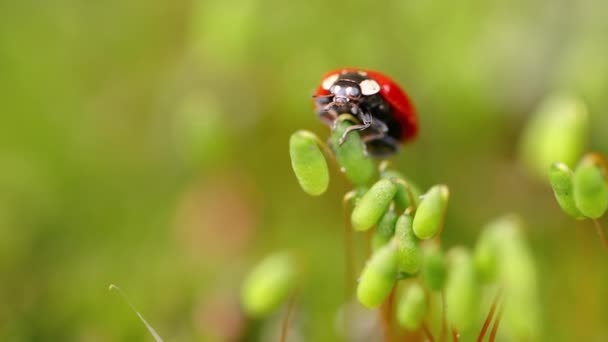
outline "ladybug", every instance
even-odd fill
[[[359,130],[368,154],[378,157],[388,156],[396,152],[401,144],[414,138],[418,129],[417,118],[413,105],[404,91],[389,77],[379,72],[352,68],[344,68],[325,73],[313,97],[316,112],[321,120],[330,127],[334,126],[340,114],[350,114],[359,121],[345,131],[339,142],[341,145],[351,131]]]

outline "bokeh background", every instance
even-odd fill
[[[546,183],[527,174],[518,161],[518,143],[522,128],[543,97],[565,89],[587,101],[592,125],[587,148],[608,153],[608,3],[600,0],[430,1],[301,1],[255,0],[191,1],[145,0],[89,2],[72,0],[52,1],[0,1],[0,341],[128,341],[152,339],[127,305],[106,287],[113,282],[120,286],[166,341],[221,341],[235,339],[246,323],[239,314],[238,289],[246,272],[260,258],[277,249],[295,249],[302,259],[298,327],[302,341],[337,341],[336,312],[344,298],[340,199],[349,186],[335,169],[329,193],[316,199],[302,193],[290,169],[287,142],[292,131],[307,128],[326,138],[328,131],[313,115],[310,96],[324,71],[343,66],[359,66],[383,71],[399,81],[415,101],[420,117],[421,135],[394,159],[394,165],[425,188],[435,183],[449,183],[452,195],[444,237],[445,245],[473,244],[484,223],[506,212],[517,212],[526,220],[530,245],[539,267],[544,341],[605,341],[608,337],[608,258],[590,224],[574,222],[559,210]]]

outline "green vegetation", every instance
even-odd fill
[[[448,333],[466,339],[483,338],[489,325],[494,324],[488,340],[494,341],[504,313],[506,331],[501,335],[516,340],[536,340],[541,334],[541,308],[538,299],[538,277],[535,264],[524,237],[520,220],[513,216],[506,216],[491,223],[482,232],[474,251],[462,246],[450,247],[445,257],[441,247],[441,235],[448,208],[449,189],[446,185],[433,186],[419,198],[414,198],[414,186],[390,169],[385,161],[380,167],[380,179],[369,188],[359,188],[348,193],[344,198],[345,203],[352,202],[353,206],[349,222],[355,232],[365,232],[375,227],[375,231],[367,241],[368,258],[357,281],[356,297],[362,306],[369,309],[378,309],[385,341],[392,341],[393,337],[401,333],[394,322],[404,329],[417,332],[432,340],[445,337]],[[335,152],[348,154],[351,172],[356,175],[359,171],[355,160],[363,161],[362,168],[367,169],[363,143],[358,133],[354,132],[348,138],[352,143],[344,150]],[[351,234],[347,225],[344,249],[345,269],[350,268],[353,261]],[[484,322],[482,313],[483,287],[494,293],[495,299]],[[309,175],[327,175],[326,163],[310,163],[319,170],[309,170]],[[294,161],[294,171],[304,191],[313,180],[303,180]],[[307,156],[309,151],[292,150],[291,157],[297,161],[305,159],[300,154]],[[330,141],[334,141],[343,134],[344,128],[337,124]],[[439,314],[430,312],[430,303],[441,301]],[[407,199],[398,199],[398,188],[406,191]],[[356,282],[347,271],[345,283]],[[354,329],[351,322],[345,322],[344,330]],[[412,204],[404,210],[396,209],[403,203]],[[268,295],[276,293],[273,288],[267,288]],[[320,142],[319,138],[311,137],[310,142]],[[493,317],[497,306],[501,313]],[[349,300],[352,294],[347,292],[345,299]],[[300,134],[295,132],[291,141]],[[337,158],[339,163],[345,159]]]
[[[441,329],[441,293],[451,272],[450,248],[463,245],[473,258],[480,288],[479,311],[463,341],[477,338],[503,279],[514,279],[511,304],[536,299],[540,312],[504,308],[497,341],[519,340],[514,333],[533,330],[537,341],[604,341],[608,335],[608,281],[607,252],[599,241],[608,223],[605,215],[592,220],[602,210],[600,164],[585,165],[578,189],[573,177],[588,150],[608,156],[608,57],[606,3],[599,1],[573,1],[559,5],[553,1],[395,1],[388,3],[354,0],[348,2],[253,0],[215,1],[144,0],[85,2],[4,1],[0,9],[0,341],[152,341],[136,314],[107,285],[117,283],[164,341],[276,341],[291,299],[289,295],[264,317],[248,318],[241,302],[247,275],[275,251],[289,251],[294,259],[297,291],[289,324],[289,341],[328,341],[379,340],[378,310],[388,317],[384,304],[375,310],[365,309],[356,299],[357,282],[372,254],[365,239],[381,235],[376,251],[394,244],[391,218],[379,234],[383,219],[365,232],[345,230],[356,201],[379,179],[389,180],[398,188],[390,207],[398,219],[435,184],[447,184],[450,196],[439,238],[420,241],[421,263],[417,275],[397,273],[393,294],[395,311],[411,284],[421,285],[429,301],[424,320],[438,342]],[[288,142],[292,133],[305,128],[326,142],[331,134],[315,115],[310,97],[324,72],[345,65],[379,70],[395,79],[408,92],[419,114],[420,135],[383,166],[357,152],[357,176],[348,177],[323,149],[330,181],[324,194],[312,198],[304,193],[292,171]],[[522,218],[509,246],[497,254],[497,234],[484,224],[510,211]],[[397,327],[398,315],[392,312],[395,331],[422,340],[423,324],[413,331]],[[544,120],[528,129],[536,114],[556,112],[567,121]],[[550,165],[561,161],[559,180],[552,180],[555,200],[549,182]],[[512,266],[500,266],[502,253],[521,253]],[[312,193],[323,192],[323,177],[310,177]],[[536,293],[522,291],[531,273],[534,265]],[[357,193],[342,211],[341,197],[352,189]],[[494,319],[509,295],[505,287],[496,306]],[[344,241],[353,241],[350,253]],[[352,322],[346,332],[342,321]]]

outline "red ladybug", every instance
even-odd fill
[[[359,130],[369,153],[374,156],[385,156],[395,153],[401,144],[415,137],[418,129],[416,113],[411,102],[406,94],[394,81],[384,74],[374,71],[351,68],[343,68],[326,73],[323,78],[313,97],[317,113],[323,122],[332,127],[340,114],[347,113],[352,115],[360,121],[348,129],[340,140],[340,145],[349,133],[355,130]]]

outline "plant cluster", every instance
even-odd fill
[[[345,304],[356,298],[360,309],[377,310],[380,330],[385,341],[402,340],[446,341],[497,339],[532,341],[541,338],[542,328],[538,278],[533,257],[524,235],[523,222],[517,215],[510,214],[496,219],[484,226],[474,246],[444,246],[441,241],[450,195],[448,185],[435,185],[422,192],[416,184],[384,161],[378,163],[367,155],[365,145],[357,131],[351,132],[341,144],[341,138],[356,121],[351,115],[340,116],[332,128],[328,146],[312,132],[297,131],[290,137],[289,148],[293,171],[302,190],[313,197],[327,192],[330,181],[330,164],[335,164],[354,187],[342,198],[345,217]],[[592,220],[603,243],[608,247],[599,219],[608,211],[608,163],[603,155],[589,152],[579,160],[587,130],[587,116],[585,107],[576,97],[556,96],[545,101],[525,129],[521,146],[521,155],[525,165],[542,179],[548,179],[560,207],[566,214],[578,220]],[[286,302],[290,303],[284,311],[280,340],[287,341],[289,323],[300,284],[305,278],[300,271],[297,257],[289,251],[274,252],[257,264],[243,283],[241,297],[242,308],[251,319],[251,326],[258,327],[265,324]],[[367,260],[355,275],[354,232],[364,235],[367,246]],[[342,316],[346,334],[359,323],[352,305],[346,305]],[[157,341],[163,341],[138,312],[140,318]],[[260,333],[254,329],[251,338],[260,339]]]
[[[578,220],[590,220],[594,223],[598,236],[607,249],[608,243],[599,219],[604,215],[608,208],[608,163],[602,153],[588,153],[581,157],[585,148],[589,127],[589,115],[586,106],[583,101],[570,94],[556,94],[545,100],[530,121],[524,131],[521,147],[521,153],[522,159],[530,171],[541,179],[549,181],[558,204],[566,214]]]
[[[352,294],[365,309],[378,309],[380,326],[385,341],[391,341],[402,335],[429,340],[446,340],[450,335],[453,340],[485,339],[486,334],[491,342],[496,339],[500,322],[505,321],[504,335],[521,340],[530,340],[538,336],[541,323],[537,294],[537,277],[534,263],[523,234],[521,220],[513,215],[507,215],[486,225],[473,249],[462,246],[442,247],[441,239],[449,198],[449,188],[445,185],[434,185],[424,192],[416,185],[384,161],[378,167],[375,160],[367,156],[365,146],[357,132],[351,132],[342,144],[337,143],[345,130],[356,121],[348,115],[341,115],[332,129],[328,147],[313,133],[299,130],[291,136],[289,144],[292,167],[301,188],[312,196],[322,195],[328,188],[330,176],[328,163],[335,163],[353,185],[353,189],[344,196],[344,207],[348,215],[345,233],[345,281],[357,289],[345,294],[348,302]],[[244,310],[252,317],[263,318],[271,314],[295,292],[297,263],[289,253],[280,252],[265,259],[253,270],[244,284],[242,294]],[[358,276],[354,275],[353,244],[352,231],[366,234],[368,246],[368,257]],[[345,326],[347,332],[354,324],[346,313]]]

